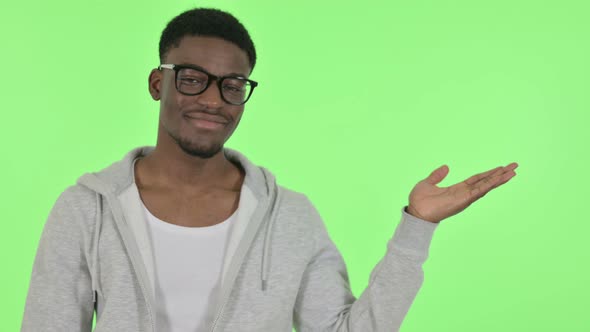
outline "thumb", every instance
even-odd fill
[[[435,185],[439,183],[446,177],[449,172],[449,169],[447,165],[444,165],[434,170],[425,180],[426,182],[430,184]]]

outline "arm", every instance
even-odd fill
[[[81,229],[80,220],[84,216],[76,211],[75,205],[67,201],[67,190],[59,198],[51,211],[42,233],[33,267],[27,299],[21,328],[21,332],[58,331],[79,332],[91,330],[94,306],[92,295],[91,280],[82,245],[85,237]]]
[[[504,167],[498,167],[471,177],[450,187],[440,188],[436,185],[445,178],[449,170],[447,166],[440,167],[416,185],[410,194],[408,209],[402,212],[402,220],[396,230],[394,237],[389,241],[386,254],[372,271],[369,284],[357,301],[351,296],[345,264],[328,235],[316,211],[312,209],[311,218],[317,226],[316,251],[303,276],[302,283],[296,304],[294,321],[297,329],[301,331],[398,331],[401,324],[423,281],[423,273],[422,266],[428,255],[429,244],[436,226],[440,221],[460,212],[492,190],[504,184],[516,175],[515,170],[519,164],[512,163]]]
[[[372,271],[368,286],[356,301],[351,293],[345,265],[340,254],[327,234],[319,215],[314,214],[318,225],[316,254],[308,266],[303,279],[295,309],[295,326],[298,331],[363,331],[397,331],[410,307],[423,281],[422,265],[427,258],[430,241],[437,225],[414,217],[403,211],[401,220],[392,239],[388,242],[386,254]]]

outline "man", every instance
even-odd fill
[[[513,177],[516,164],[496,168],[445,189],[435,186],[449,173],[446,166],[440,167],[414,187],[385,255],[372,272],[368,287],[357,300],[351,295],[345,265],[314,207],[305,196],[277,185],[271,172],[250,163],[243,154],[222,147],[238,125],[246,103],[258,84],[249,78],[256,61],[254,46],[245,28],[230,14],[212,9],[194,9],[186,12],[173,19],[164,30],[160,42],[160,66],[149,74],[149,91],[153,99],[161,102],[157,146],[134,149],[123,159],[100,172],[84,175],[60,196],[50,214],[43,233],[34,265],[22,326],[22,331],[89,331],[96,311],[96,331],[289,331],[294,327],[300,331],[397,331],[423,281],[422,265],[426,259],[431,238],[438,222],[461,211],[476,200]]]

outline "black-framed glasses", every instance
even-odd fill
[[[170,69],[175,71],[175,84],[177,91],[182,94],[191,96],[198,95],[206,91],[212,81],[216,80],[220,93],[222,99],[227,103],[233,105],[242,105],[248,101],[258,83],[241,76],[235,76],[231,75],[225,76],[219,76],[213,75],[198,66],[169,64],[161,64],[157,70],[166,69]]]

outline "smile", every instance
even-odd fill
[[[194,126],[199,128],[212,130],[224,128],[226,124],[221,122],[208,119],[205,119],[201,117],[193,117],[186,115],[185,114],[184,118]]]

